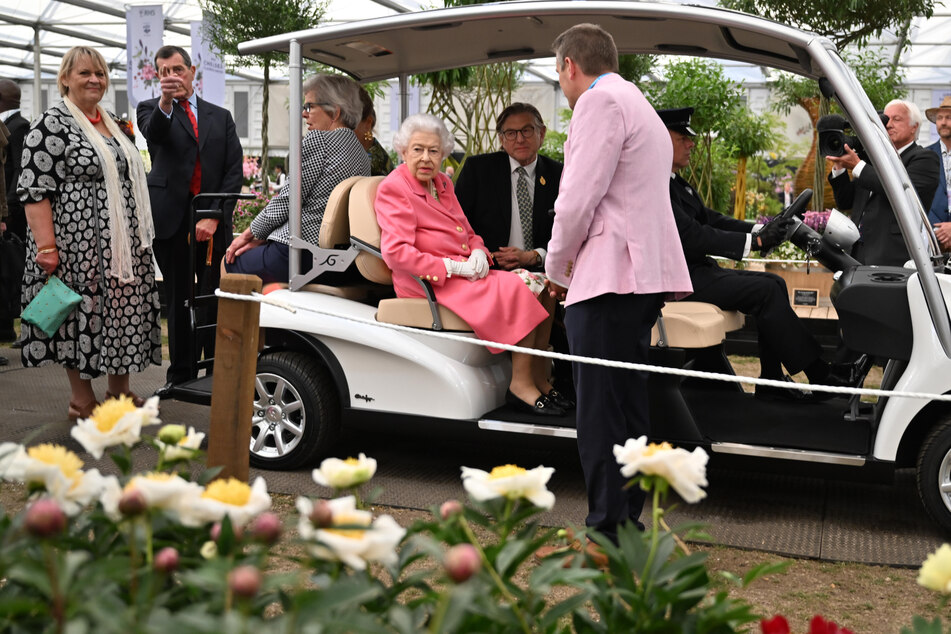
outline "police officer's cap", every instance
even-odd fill
[[[664,124],[668,129],[692,137],[698,135],[690,127],[690,118],[694,111],[692,107],[668,109],[656,110]]]

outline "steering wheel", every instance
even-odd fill
[[[806,188],[800,193],[792,203],[779,214],[772,222],[778,222],[796,218],[802,220],[806,211],[806,207],[810,201],[813,195],[813,189]],[[790,238],[799,225],[797,223],[785,236],[784,242]],[[774,247],[765,252],[761,253],[762,257],[767,257],[774,249]]]
[[[813,189],[806,188],[800,193],[792,203],[777,216],[777,220],[786,220],[795,217],[801,220],[804,216],[807,206],[813,195]]]

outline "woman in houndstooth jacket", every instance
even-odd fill
[[[370,176],[370,162],[366,152],[353,131],[360,120],[362,109],[357,83],[338,75],[318,74],[305,82],[303,89],[305,97],[302,116],[307,123],[309,131],[302,143],[302,238],[316,245],[325,207],[331,193],[337,184],[351,176]],[[288,218],[289,198],[286,186],[252,222],[249,228],[235,238],[225,255],[222,267],[225,272],[258,275],[263,283],[288,282],[289,238]],[[354,276],[348,271],[342,273],[324,272],[318,281],[327,284],[348,283]],[[306,271],[311,267],[310,252],[303,251],[301,268]]]

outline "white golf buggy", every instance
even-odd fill
[[[816,80],[824,94],[839,104],[881,176],[913,259],[908,268],[860,266],[832,242],[799,223],[790,238],[838,274],[833,296],[842,341],[851,350],[887,360],[882,389],[942,395],[951,389],[951,325],[946,297],[951,293],[946,265],[907,175],[871,103],[830,42],[806,32],[731,11],[693,6],[607,0],[586,2],[512,2],[427,11],[329,26],[243,43],[238,49],[247,54],[278,50],[290,53],[291,103],[299,103],[303,56],[337,68],[363,82],[399,78],[405,111],[409,75],[482,63],[550,57],[550,44],[561,31],[580,22],[596,22],[612,33],[622,53],[702,56],[785,70]],[[337,433],[347,421],[367,415],[403,426],[423,419],[474,424],[489,430],[573,437],[574,419],[540,419],[516,413],[502,404],[510,373],[509,358],[465,341],[473,336],[464,322],[431,299],[395,299],[387,270],[379,256],[379,232],[372,206],[379,178],[354,178],[339,185],[327,208],[318,246],[293,238],[289,287],[266,295],[297,307],[296,313],[264,303],[260,318],[266,344],[258,360],[251,453],[254,466],[286,470],[307,465],[331,451]],[[657,374],[652,377],[653,436],[685,446],[703,446],[713,454],[822,466],[868,478],[887,478],[899,467],[916,467],[922,503],[940,524],[951,529],[951,415],[947,401],[891,395],[869,405],[844,395],[821,403],[788,404],[756,400],[733,383]],[[660,366],[733,372],[721,348],[726,332],[741,327],[744,317],[702,303],[669,303],[655,328],[652,361]],[[300,236],[300,146],[290,144],[291,234]],[[346,269],[354,260],[368,284],[344,288],[319,285],[321,271]],[[300,271],[300,252],[312,251],[314,270]],[[301,118],[290,116],[290,139],[301,136]],[[796,214],[805,205],[800,199],[785,213]]]

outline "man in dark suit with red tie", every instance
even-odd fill
[[[223,220],[201,219],[195,226],[197,244],[189,246],[189,210],[193,196],[201,192],[240,192],[243,180],[241,147],[232,116],[227,110],[198,98],[192,86],[196,71],[187,52],[180,47],[164,46],[156,52],[155,65],[160,78],[161,96],[141,102],[137,108],[137,124],[147,142],[152,164],[148,182],[156,234],[153,246],[156,258],[163,275],[168,316],[170,366],[167,372],[167,383],[156,391],[156,395],[166,397],[174,385],[192,378],[192,355],[199,355],[203,346],[206,358],[213,355],[213,338],[209,337],[197,350],[191,350],[189,317],[186,303],[189,293],[188,248],[195,249],[196,272],[201,294],[211,293],[219,284],[221,258],[232,239],[232,204],[226,206]],[[212,243],[209,257],[209,239]]]

